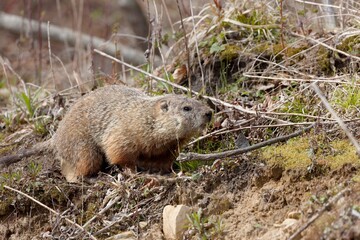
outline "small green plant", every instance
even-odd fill
[[[339,107],[345,110],[349,110],[356,109],[359,105],[360,107],[360,89],[358,86],[354,85],[345,85],[344,87],[336,89],[334,93],[334,103]]]
[[[358,213],[359,215],[360,213],[360,205],[354,205],[353,204],[352,209]]]
[[[175,165],[180,168],[181,171],[184,172],[190,172],[190,173],[198,170],[199,168],[200,167],[206,164],[204,161],[198,161],[194,160],[196,161],[184,162],[175,162]]]
[[[201,240],[216,239],[220,239],[223,234],[223,228],[221,219],[217,218],[217,219],[212,221],[208,218],[203,215],[203,211],[201,207],[197,212],[194,212],[188,215],[187,216],[190,223],[189,230],[193,230],[197,239]]]
[[[46,135],[48,131],[47,130],[46,126],[50,117],[48,116],[40,116],[39,111],[38,111],[41,106],[40,96],[42,93],[41,89],[36,90],[33,94],[30,88],[26,89],[26,90],[15,95],[15,104],[20,110],[15,113],[18,118],[21,119],[21,116],[25,117],[26,122],[32,123],[35,133],[42,135]],[[13,124],[13,118],[12,114],[6,114],[3,118],[5,123],[7,127],[11,127],[11,124]]]
[[[327,202],[329,198],[329,197],[325,195],[315,196],[317,195],[313,195],[310,197],[310,201],[314,203],[323,204]]]
[[[10,112],[5,112],[1,117],[2,121],[5,123],[5,127],[8,128],[10,128],[12,126],[13,122],[13,114]]]
[[[41,170],[42,170],[42,166],[41,165],[36,163],[32,161],[31,161],[28,166],[28,171],[32,178],[36,178]]]
[[[0,182],[2,182],[10,184],[10,185],[14,183],[14,182],[18,182],[22,177],[22,172],[18,171],[14,171],[16,172],[9,172],[3,173],[0,177]]]
[[[293,122],[302,122],[306,120],[306,117],[299,115],[302,114],[309,114],[310,110],[309,109],[310,105],[308,99],[306,99],[302,97],[296,97],[291,101],[286,102],[281,110],[281,112],[294,113],[300,114],[297,116],[291,116],[290,119]]]
[[[202,209],[200,208],[197,212],[191,213],[191,214],[187,216],[189,221],[190,221],[190,228],[194,229],[199,237],[199,239],[208,239],[208,236],[206,235],[205,222],[207,221],[203,215]]]
[[[217,42],[215,42],[215,43],[211,45],[210,52],[211,54],[215,53],[219,53],[224,50],[225,50],[225,45],[221,44],[220,44]]]
[[[220,79],[221,87],[222,89],[226,88],[226,87],[228,84],[228,78],[227,74],[229,66],[226,62],[222,61],[221,60],[220,66],[221,64],[220,69]]]
[[[48,129],[46,127],[47,122],[46,119],[38,119],[34,121],[34,129],[35,133],[40,134],[38,135],[44,136],[48,133]]]
[[[39,98],[41,91],[41,89],[39,89],[33,93],[32,93],[30,87],[23,92],[16,94],[15,99],[15,103],[18,108],[25,114],[27,119],[30,121],[35,117],[36,111],[40,105]]]
[[[19,101],[18,102],[18,106],[22,111],[26,113],[28,118],[30,119],[34,116],[36,107],[35,108],[35,103],[33,98],[31,95],[30,91],[26,92],[22,92],[20,93],[16,96]]]

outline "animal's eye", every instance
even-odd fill
[[[191,111],[193,109],[189,106],[186,106],[182,108],[184,109],[182,110],[187,111]]]

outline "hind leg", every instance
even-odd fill
[[[112,165],[117,165],[123,168],[130,168],[131,170],[135,170],[136,168],[136,158],[138,157],[131,153],[126,153],[114,151],[107,151],[106,154],[107,161]]]
[[[138,160],[137,165],[140,169],[147,170],[151,172],[155,172],[166,173],[171,172],[173,163],[176,159],[176,153],[174,153],[170,151],[167,151],[161,154],[151,156],[141,155]]]
[[[83,144],[73,145],[70,152],[69,150],[67,152],[59,153],[61,161],[61,165],[62,173],[65,177],[68,182],[76,182],[80,176],[89,176],[95,174],[101,170],[102,163],[104,158],[102,153],[94,145],[88,142],[87,144],[81,143]]]

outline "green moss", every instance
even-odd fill
[[[1,132],[0,133],[0,141],[1,143],[4,139],[5,138],[5,134]]]
[[[355,85],[346,85],[341,88],[337,88],[334,93],[333,98],[333,102],[339,107],[340,107],[339,111],[344,112],[343,110],[352,110],[352,109],[356,110],[360,104],[360,88],[354,84]]]
[[[352,181],[359,183],[360,183],[360,171],[358,170],[356,175],[353,176]]]
[[[333,70],[331,61],[330,60],[331,57],[330,52],[328,49],[323,46],[319,46],[317,53],[318,58],[317,61],[318,65],[320,70],[327,75],[333,74]]]
[[[307,11],[308,10],[305,9],[301,10],[297,12],[299,16],[300,16],[304,17]]]
[[[262,155],[267,162],[272,165],[275,164],[279,164],[286,169],[304,169],[312,163],[310,151],[310,140],[306,137],[290,139],[287,143],[280,145],[267,147],[262,151]],[[321,139],[319,138],[318,146],[314,158],[316,161],[320,161],[330,167],[330,169],[337,169],[348,163],[356,166],[360,166],[360,162],[359,158],[356,154],[355,148],[346,140],[337,140],[330,143],[321,142]]]
[[[288,47],[285,52],[285,53],[287,57],[291,57],[303,51],[308,49],[310,47],[307,44],[306,45],[294,47]],[[303,57],[304,56],[299,56],[297,60],[301,60]]]
[[[51,188],[47,190],[47,191],[49,198],[49,202],[56,202],[61,205],[66,203],[68,199],[66,199],[65,195],[55,187],[51,187]]]
[[[264,14],[259,11],[255,10],[254,10],[243,14],[245,13],[241,13],[236,16],[235,17],[236,20],[242,23],[252,25],[264,25],[272,23],[271,18],[270,20],[267,16],[269,15]]]
[[[280,109],[282,113],[283,112],[291,113],[304,114],[309,114],[310,110],[311,104],[309,104],[309,100],[304,98],[301,96],[296,96],[293,101],[289,101],[285,103],[283,107]],[[290,120],[294,122],[301,122],[306,120],[306,117],[302,116],[289,116]],[[288,93],[291,94],[291,91]]]
[[[261,27],[253,29],[245,27],[246,28],[241,28],[234,26],[231,23],[230,26],[223,24],[223,27],[231,28],[235,30],[239,31],[240,35],[247,37],[251,36],[255,40],[260,43],[263,40],[272,41],[280,36],[278,26],[274,24],[276,20],[270,16],[272,15],[266,13],[261,9],[249,9],[249,11],[241,12],[234,13],[230,18],[244,24],[253,26],[257,26],[261,25]]]
[[[241,48],[239,46],[232,44],[227,44],[222,46],[224,46],[224,48],[220,53],[220,59],[223,60],[232,60],[239,57],[239,52],[240,54]]]
[[[259,55],[262,54],[266,56],[275,56],[277,61],[282,61],[284,57],[290,58],[291,57],[307,49],[309,45],[304,45],[289,47],[283,48],[282,44],[280,43],[272,44],[268,42],[264,42],[266,43],[261,43],[257,44],[255,48],[253,50],[254,53]],[[299,61],[303,59],[303,55],[299,55],[293,60]]]
[[[195,143],[193,148],[189,151],[204,154],[222,151],[220,150],[224,149],[233,149],[235,146],[235,142],[233,138],[234,137],[227,137],[224,139],[215,139],[215,137],[214,136],[213,140],[202,141]],[[181,169],[181,171],[186,172],[193,172],[199,169],[199,167],[206,165],[210,165],[214,162],[212,161],[198,161],[194,160],[196,161],[184,162],[175,162],[175,167],[177,167]]]
[[[78,215],[78,221],[82,223],[84,223],[91,219],[94,216],[98,213],[98,209],[99,203],[97,202],[90,202],[85,209],[83,214]]]
[[[260,43],[256,45],[253,49],[254,54],[261,54],[270,55],[274,54],[272,52],[271,45],[267,42],[263,42],[265,43]]]
[[[336,48],[342,51],[347,52],[351,54],[359,54],[360,50],[359,46],[360,44],[360,37],[359,35],[355,35],[350,37],[349,37],[342,41]]]
[[[8,214],[11,210],[14,199],[14,197],[12,196],[6,196],[6,198],[1,200],[0,203],[0,216],[2,216]]]
[[[6,146],[2,148],[0,148],[0,154],[1,156],[10,154],[14,149],[17,145],[18,144],[13,144],[15,145]],[[1,142],[4,140],[2,139],[0,141]]]
[[[311,160],[308,153],[309,148],[309,144],[307,138],[302,138],[298,139],[291,139],[286,143],[282,145],[276,146],[271,146],[263,150],[262,154],[265,160],[270,164],[279,164],[286,169],[292,169],[305,168],[311,164]]]
[[[331,143],[330,144],[334,151],[333,155],[328,155],[326,159],[327,162],[332,169],[337,169],[347,163],[357,165],[355,166],[360,166],[360,160],[356,153],[354,146],[349,143],[349,141],[345,140],[339,140]]]

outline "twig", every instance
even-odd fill
[[[306,114],[294,113],[278,112],[267,112],[259,111],[259,114],[277,115],[282,116],[297,116],[302,117],[311,118],[319,120],[321,119],[322,120],[334,121],[334,119],[323,117],[317,116]]]
[[[53,82],[55,90],[56,88],[56,84],[54,71],[52,61],[52,56],[50,40],[50,23],[48,20],[47,25],[47,31],[48,45],[49,57],[50,67],[52,74]]]
[[[243,23],[235,20],[229,19],[224,19],[223,22],[231,23],[232,24],[242,27],[253,29],[269,29],[280,28],[281,26],[282,25],[276,24],[260,25],[252,25]]]
[[[127,46],[122,45],[117,42],[117,49],[114,44],[98,37],[92,36],[82,33],[80,33],[83,46],[91,45],[97,48],[103,48],[105,52],[115,55],[117,50],[120,49],[120,51],[126,61],[131,62],[135,64],[140,64],[145,63],[145,59],[143,54],[141,51],[133,49]],[[15,32],[27,31],[31,32],[31,31],[35,32],[40,31],[40,35],[47,36],[47,23],[40,23],[35,20],[26,19],[22,17],[5,13],[0,11],[0,28],[3,28]],[[77,36],[78,36],[77,32],[71,29],[63,27],[59,27],[51,24],[49,28],[49,33],[51,38],[60,41],[64,42],[68,42],[71,44],[75,44]],[[156,63],[158,60],[156,58]]]
[[[311,86],[318,96],[324,105],[325,107],[331,114],[335,119],[339,125],[345,133],[351,142],[354,146],[356,150],[358,156],[360,156],[360,146],[359,144],[353,135],[349,130],[343,120],[339,117],[331,106],[322,92],[316,84],[317,83],[312,83]]]
[[[178,156],[177,161],[182,162],[186,162],[196,160],[203,161],[207,161],[214,160],[216,159],[229,157],[252,151],[272,144],[280,142],[287,141],[287,140],[298,136],[308,131],[316,125],[314,124],[311,125],[293,133],[288,135],[278,137],[262,142],[253,145],[249,147],[238,149],[226,151],[220,153],[204,154],[200,154],[191,152],[187,153],[186,154],[182,153]]]
[[[332,80],[331,78],[317,79],[309,79],[293,78],[289,78],[270,76],[265,76],[255,75],[259,73],[255,72],[252,72],[250,73],[243,73],[243,76],[250,78],[255,78],[256,80],[263,79],[278,80],[282,81],[301,82],[307,82],[305,83],[314,82],[335,83],[338,84],[346,84],[351,85],[360,86],[360,84],[350,82],[346,82],[339,80]]]
[[[87,226],[98,217],[98,216],[103,214],[108,210],[115,204],[116,204],[121,197],[122,196],[118,196],[116,197],[104,208],[97,214],[94,216],[83,225],[83,229],[84,228]]]
[[[178,0],[176,0],[177,5],[180,17],[180,20],[181,24],[184,34],[184,41],[187,58],[187,73],[188,85],[191,92],[192,87],[191,86],[191,69],[190,56],[190,52],[188,44],[188,40],[186,30],[183,22],[183,18],[180,6]]]
[[[283,50],[285,49],[284,36],[284,27],[285,19],[283,13],[283,0],[280,0],[279,4],[280,6],[279,5],[280,11],[280,33],[281,31],[280,37],[281,43]]]
[[[168,8],[166,5],[164,0],[162,0],[162,5],[164,6],[165,12],[166,15],[170,26],[172,30],[172,33],[175,34],[174,25],[172,21],[169,13]]]
[[[101,55],[114,61],[124,65],[139,72],[156,80],[170,85],[177,88],[187,92],[189,92],[197,96],[200,96],[205,99],[208,99],[215,103],[231,108],[233,108],[241,112],[253,115],[259,116],[258,112],[257,112],[253,110],[246,109],[240,106],[231,104],[223,101],[214,97],[203,95],[195,91],[175,83],[171,82],[159,77],[145,71],[132,65],[120,60],[105,53],[97,49],[94,49],[94,53],[95,52]],[[265,118],[270,120],[279,121],[283,123],[290,123],[285,121],[271,117],[267,116],[263,114],[262,115],[260,114],[261,117]]]
[[[200,69],[201,75],[201,79],[203,87],[205,88],[205,77],[203,67],[201,63],[201,55],[199,51],[198,40],[198,38],[195,33],[194,37],[195,45],[196,55],[197,53],[198,64]],[[190,5],[191,17],[193,28],[193,32],[196,33],[197,31],[194,19],[194,15],[193,11],[192,0],[189,1]]]
[[[357,10],[354,10],[350,8],[345,8],[341,6],[337,5],[332,5],[319,3],[311,1],[297,0],[294,1],[302,4],[306,4],[313,5],[321,7],[329,7],[337,9],[342,9],[350,12],[354,12],[355,14],[358,13]]]
[[[140,212],[141,212],[142,209],[140,208],[138,209],[137,209],[133,212],[128,214],[128,215],[123,216],[119,219],[113,222],[107,226],[106,226],[98,231],[94,233],[94,235],[98,235],[106,231],[111,227],[117,223],[122,221],[125,219],[123,218],[128,218]]]
[[[298,34],[294,32],[292,34],[295,36],[305,38],[305,39],[313,42],[331,50],[338,53],[342,54],[346,56],[357,60],[360,61],[360,57],[358,57],[354,55],[352,55],[343,51],[330,46],[331,45],[325,44],[325,43],[313,38],[306,36],[300,35],[302,34]]]
[[[242,127],[236,127],[245,124],[243,123],[242,123],[238,125],[232,126],[237,128],[226,128],[220,129],[216,131],[211,132],[196,139],[187,144],[187,146],[193,145],[195,143],[202,140],[207,138],[213,136],[221,135],[227,133],[235,132],[247,129],[267,128],[282,127],[295,126],[310,125],[316,123],[314,122],[299,122],[295,123],[282,124],[262,125],[258,125]],[[322,125],[329,125],[334,124],[337,122],[335,121],[327,121],[325,122],[321,122]],[[346,120],[343,122],[353,122],[360,121],[360,117],[356,119]],[[250,121],[246,121],[246,123],[248,122]],[[254,119],[249,119],[252,120]]]
[[[344,189],[338,193],[323,206],[319,211],[319,212],[314,215],[301,227],[294,233],[288,238],[288,240],[299,239],[300,236],[299,235],[305,230],[318,218],[333,204],[341,198],[346,192],[350,191],[350,189],[348,188],[346,188]]]
[[[6,143],[0,144],[0,148],[3,148],[18,144],[20,141],[16,142],[18,141],[10,143]]]
[[[61,214],[45,205],[34,198],[25,193],[22,192],[18,190],[13,188],[6,185],[4,185],[4,188],[15,192],[28,198],[46,209],[61,218],[62,218],[69,223],[75,226],[88,235],[91,239],[96,240],[96,239],[93,235],[88,232],[81,226],[75,222],[67,218],[62,216]]]
[[[26,84],[24,80],[12,67],[8,60],[6,59],[2,59],[4,58],[0,57],[0,64],[2,64],[4,71],[7,77],[6,71],[6,67],[5,69],[6,66],[11,72],[13,74],[16,76],[22,85],[24,89],[24,93],[25,91],[26,95],[28,95],[28,91],[26,87]],[[10,84],[9,87],[11,90]]]

